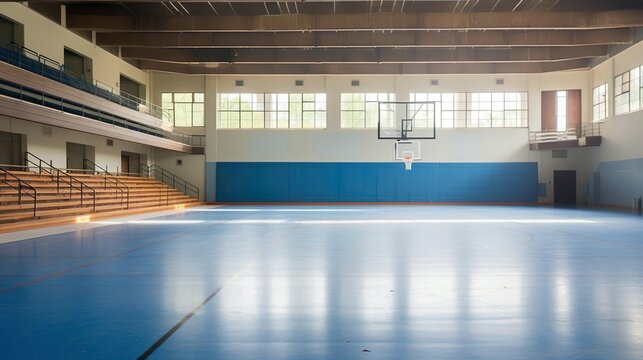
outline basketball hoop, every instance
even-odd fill
[[[413,156],[413,152],[411,151],[404,151],[403,156],[403,161],[405,166],[405,170],[412,170]]]
[[[409,157],[404,157],[403,161],[405,165],[405,170],[412,170],[412,167],[413,159],[410,155]]]

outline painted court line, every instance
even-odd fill
[[[452,224],[473,223],[478,224],[513,223],[536,224],[588,224],[595,223],[597,221],[580,219],[379,219],[377,220],[315,220],[297,221],[294,223],[309,225],[335,224],[339,225],[344,224]]]
[[[147,359],[151,355],[168,339],[196,314],[200,309],[206,305],[222,290],[223,286],[218,288],[206,297],[203,301],[169,330],[151,346],[142,354],[136,359],[140,359],[138,360]]]
[[[581,219],[376,219],[370,220],[366,219],[348,220],[307,220],[293,221],[285,219],[241,219],[237,220],[155,220],[112,222],[108,223],[113,225],[120,224],[147,225],[184,225],[205,223],[210,224],[236,225],[251,224],[288,224],[311,225],[352,225],[359,224],[364,225],[397,224],[508,224],[512,223],[527,224],[590,224],[597,223],[597,221]]]
[[[234,281],[240,277],[256,261],[252,261],[246,265],[231,278],[226,281],[211,293],[200,303],[164,334],[142,354],[136,360],[143,360],[149,357],[175,333],[193,317],[197,312],[211,301],[215,297],[219,294],[228,283]]]
[[[152,345],[142,354],[136,360],[142,360],[146,359],[150,356],[174,334],[194,316],[202,308],[221,292],[227,284],[236,280],[242,276],[247,270],[249,268],[257,262],[254,259],[245,265],[234,275],[211,293],[198,305],[165,333]],[[284,238],[294,230],[297,226],[294,226],[283,235]]]

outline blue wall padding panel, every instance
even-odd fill
[[[594,192],[598,191],[598,194],[592,194],[592,199],[600,199],[600,205],[606,205],[632,207],[634,199],[643,196],[643,159],[626,160],[603,162],[599,164],[598,174],[594,175],[594,183],[592,189]]]
[[[250,162],[219,162],[206,164],[209,183],[216,175],[216,201],[223,202],[536,202],[538,198],[538,176],[537,163],[414,163],[412,171],[405,171],[402,163],[310,163]],[[213,201],[208,183],[208,201]]]

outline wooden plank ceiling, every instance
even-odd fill
[[[303,0],[275,2],[202,0],[178,1],[74,1],[54,2],[46,0],[29,2],[33,8],[44,13],[59,13],[60,5],[64,4],[67,28],[80,33],[94,34],[97,44],[135,62],[143,69],[182,73],[238,74],[411,74],[434,73],[526,73],[588,68],[592,59],[607,56],[611,45],[631,45],[635,29],[643,26],[643,0],[447,0],[347,1]]]

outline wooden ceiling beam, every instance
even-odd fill
[[[246,16],[179,16],[145,17],[68,14],[67,25],[70,29],[101,31],[184,32],[228,31],[233,32],[247,31],[251,32],[314,31],[406,30],[481,30],[596,29],[622,28],[643,26],[643,8],[623,11],[583,12],[497,12],[475,13],[398,13],[326,14],[320,15],[304,14]]]
[[[376,48],[342,49],[338,48],[326,49],[172,49],[150,48],[122,48],[121,53],[122,58],[183,63],[210,63],[261,64],[276,63],[298,64],[307,63],[313,64],[332,63],[430,63],[451,62],[464,63],[543,62],[605,56],[608,50],[608,46],[598,45],[599,46],[512,48]]]
[[[286,74],[309,75],[321,74],[326,75],[359,74],[407,74],[411,75],[434,74],[501,74],[524,73],[538,73],[567,70],[588,69],[590,64],[589,59],[576,59],[557,62],[525,63],[469,63],[465,64],[453,63],[429,64],[298,64],[294,65],[290,64],[181,64],[160,62],[144,60],[140,62],[143,69],[164,72],[188,74],[249,75],[282,75]]]
[[[367,47],[464,47],[481,46],[485,47],[506,46],[527,46],[531,47],[542,46],[573,46],[623,44],[632,44],[631,28],[621,29],[573,30],[544,30],[534,31],[512,30],[494,30],[484,31],[474,30],[465,32],[451,31],[410,31],[378,32],[368,31],[347,33],[343,32],[295,32],[273,33],[190,33],[118,32],[98,33],[96,37],[97,44],[101,46],[143,47],[206,48],[238,48],[271,47],[284,48]]]

